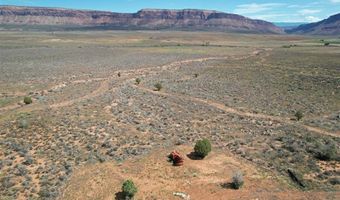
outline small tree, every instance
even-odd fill
[[[235,173],[232,178],[232,186],[234,189],[238,189],[242,187],[244,183],[244,181],[242,173],[238,171],[238,172]]]
[[[301,111],[297,111],[295,114],[296,119],[299,121],[303,118],[304,115],[303,114]]]
[[[123,183],[122,187],[122,191],[125,198],[130,199],[134,197],[134,196],[137,192],[137,188],[133,182],[132,180],[127,180]]]
[[[27,104],[31,104],[32,102],[32,101],[31,97],[26,96],[25,98],[24,96],[24,103]]]
[[[121,77],[121,72],[118,72],[117,76],[118,74],[118,77]]]
[[[195,154],[196,155],[199,157],[203,159],[205,157],[210,153],[211,149],[211,144],[209,140],[208,139],[205,139],[197,141],[194,148]]]
[[[162,88],[162,87],[161,83],[157,83],[153,86],[156,88],[156,91],[160,91]]]
[[[141,79],[140,78],[136,78],[136,80],[135,80],[137,85],[139,85],[141,81]]]
[[[331,44],[329,42],[325,42],[324,45],[325,46],[329,46]]]
[[[200,75],[196,73],[194,75],[195,79],[196,78]]]

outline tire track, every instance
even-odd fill
[[[184,99],[188,101],[204,104],[218,109],[223,111],[241,116],[259,119],[269,120],[287,124],[292,125],[297,125],[306,129],[309,131],[317,133],[322,135],[326,135],[336,137],[340,137],[340,133],[338,132],[333,133],[322,129],[302,124],[292,122],[289,118],[280,117],[262,114],[249,112],[245,111],[241,111],[231,107],[229,107],[221,103],[215,101],[198,98],[181,94],[174,93],[170,93],[159,91],[155,91],[151,89],[144,87],[140,85],[139,86],[135,85],[131,85],[131,86],[150,93],[157,95],[170,97],[175,98],[179,98],[177,97]]]
[[[134,77],[138,75],[147,75],[145,74],[151,75],[156,74],[165,70],[175,70],[179,67],[184,64],[188,64],[196,62],[204,62],[214,60],[223,60],[227,59],[240,60],[247,59],[251,57],[258,56],[260,53],[272,50],[273,49],[257,49],[248,55],[237,57],[228,56],[216,57],[206,57],[193,59],[189,59],[180,61],[175,61],[168,64],[161,65],[159,66],[142,68],[130,70],[117,70],[111,73],[115,75],[120,71],[123,75],[127,75],[128,79]],[[3,112],[8,112],[16,110],[19,111],[29,110],[30,111],[38,110],[50,108],[55,109],[73,105],[74,103],[89,99],[99,96],[109,90],[110,90],[109,85],[109,81],[113,80],[114,76],[110,75],[109,77],[105,78],[97,78],[85,80],[77,80],[70,83],[75,83],[80,84],[85,83],[92,80],[97,81],[103,80],[100,86],[94,91],[84,96],[80,97],[76,99],[68,100],[61,102],[49,105],[39,105],[39,106],[35,103],[32,105],[27,106],[23,106],[15,104],[0,108],[0,113]],[[51,88],[61,85],[57,84]],[[29,107],[31,109],[26,109]],[[7,114],[3,113],[1,114]]]

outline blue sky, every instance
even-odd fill
[[[205,9],[209,9],[239,14],[252,18],[265,20],[273,22],[311,22],[318,21],[340,12],[340,0],[259,0],[189,0],[94,0],[14,0],[0,0],[0,5],[22,5],[31,6],[54,7],[59,7],[81,9],[103,10],[121,12],[135,12],[143,8],[155,8],[178,9],[188,8]]]

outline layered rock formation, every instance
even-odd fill
[[[277,27],[271,23],[264,21],[251,19],[238,15],[208,10],[194,10],[192,9],[178,10],[142,9],[136,13],[119,13],[99,11],[77,10],[54,8],[28,7],[4,6],[0,6],[0,24],[21,25],[71,25],[93,27],[104,27],[114,29],[166,29],[185,30],[208,30],[229,31],[240,32],[263,33],[283,33],[282,29]]]

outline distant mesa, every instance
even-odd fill
[[[152,30],[168,29],[175,30],[209,30],[234,32],[255,33],[265,33],[280,34],[284,33],[282,29],[269,22],[261,20],[255,20],[238,15],[209,10],[199,10],[193,9],[175,10],[153,9],[145,9],[141,10],[136,13],[118,13],[101,11],[79,10],[56,8],[30,7],[8,6],[0,6],[0,25],[32,25],[36,26],[43,25],[47,25],[57,27],[81,27],[107,29],[112,30],[116,29],[121,30],[129,29]]]
[[[288,33],[301,34],[320,35],[340,35],[340,13],[337,14],[332,16],[324,20],[314,23],[307,24],[303,25],[301,25],[293,29],[288,31]]]

